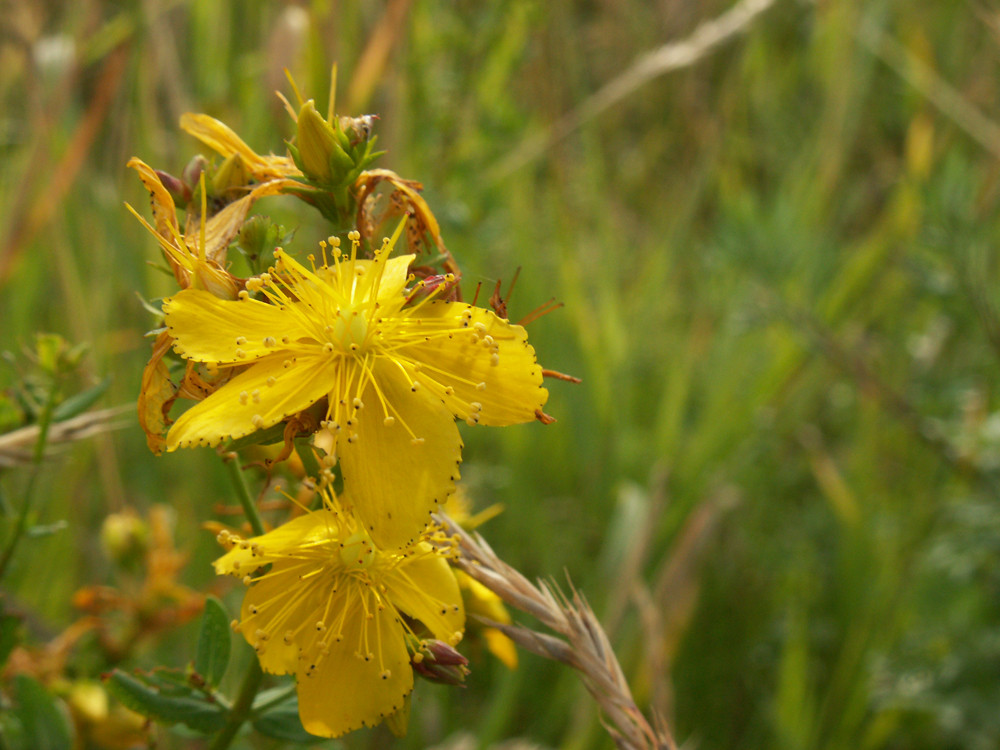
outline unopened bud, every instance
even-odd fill
[[[155,170],[155,173],[163,186],[174,200],[176,204],[185,205],[191,200],[192,195],[190,187],[184,183],[181,179],[161,170]]]
[[[251,181],[250,173],[242,156],[238,153],[234,153],[225,159],[212,178],[212,189],[214,194],[220,195],[229,190],[243,188]]]
[[[334,172],[345,174],[354,168],[354,162],[344,149],[337,132],[316,110],[312,100],[308,100],[303,106],[298,115],[296,144],[301,162],[300,166],[308,177],[322,183],[336,182],[338,175]]]
[[[193,157],[187,164],[182,172],[182,180],[189,190],[199,184],[201,174],[204,170],[207,164],[206,158],[200,154]]]
[[[420,654],[422,658],[411,658],[411,665],[417,674],[433,682],[456,686],[464,686],[465,677],[471,672],[467,667],[468,660],[452,646],[440,640],[432,639],[422,641]]]

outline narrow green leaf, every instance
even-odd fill
[[[123,704],[130,709],[150,718],[165,724],[181,723],[196,731],[207,734],[216,732],[224,725],[227,712],[222,706],[209,702],[203,697],[196,697],[194,693],[187,695],[165,695],[145,681],[116,669],[105,679],[108,690]]]
[[[96,402],[107,390],[110,384],[110,379],[106,378],[96,385],[73,396],[60,403],[53,411],[53,421],[57,422],[69,419],[82,413]]]
[[[17,706],[15,710],[20,719],[25,745],[35,750],[71,750],[73,742],[72,727],[66,710],[40,683],[25,675],[16,675],[14,679],[14,699]]]
[[[229,663],[231,643],[231,632],[227,613],[221,602],[214,597],[207,597],[198,641],[194,669],[209,686],[217,686],[221,680]]]

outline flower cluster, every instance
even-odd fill
[[[466,660],[453,650],[466,629],[464,599],[499,622],[507,616],[500,602],[449,567],[452,547],[430,516],[455,493],[463,452],[458,423],[501,426],[550,419],[542,410],[549,395],[524,327],[508,322],[502,302],[490,310],[461,301],[459,268],[442,241],[439,227],[416,184],[384,169],[367,169],[374,158],[373,117],[336,118],[330,110],[324,119],[310,100],[290,109],[297,131],[286,155],[259,156],[227,126],[205,115],[184,115],[180,125],[224,158],[219,167],[198,156],[178,178],[131,160],[151,198],[154,223],[142,222],[156,239],[180,288],[162,302],[163,322],[142,380],[138,417],[154,453],[198,446],[236,448],[257,443],[284,443],[279,459],[295,451],[312,454],[321,506],[247,540],[228,530],[218,536],[228,552],[216,562],[216,571],[241,577],[248,588],[236,628],[255,649],[264,672],[296,675],[301,723],[310,734],[334,736],[388,719],[394,731],[403,729],[415,673],[445,682],[461,681]],[[257,203],[281,195],[297,197],[320,211],[333,224],[331,234],[297,257],[284,230],[249,214]],[[497,630],[486,633],[488,644],[510,665],[517,658]],[[171,410],[180,398],[196,402],[172,421]],[[233,248],[241,251],[248,275],[237,276]],[[187,211],[183,232],[177,217],[178,207]]]

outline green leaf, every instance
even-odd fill
[[[222,603],[216,597],[207,597],[198,641],[194,667],[196,672],[205,680],[206,684],[213,687],[219,684],[228,666],[231,644],[231,633],[228,615]]]
[[[293,692],[285,699],[275,704],[253,719],[252,724],[255,730],[265,736],[284,741],[300,743],[317,743],[317,737],[305,731],[299,717],[297,695]],[[266,703],[272,694],[276,692],[282,692],[286,689],[282,687],[260,693],[255,703],[260,704]]]
[[[20,717],[25,745],[33,750],[72,750],[72,727],[66,710],[40,683],[25,675],[16,675],[13,680],[14,701],[18,705],[17,712]]]
[[[69,419],[80,414],[95,403],[107,390],[110,384],[110,379],[106,378],[96,385],[73,396],[60,403],[53,411],[53,420],[57,422]]]
[[[225,724],[227,712],[221,705],[209,702],[204,696],[192,690],[184,694],[164,694],[155,686],[150,683],[151,678],[140,675],[132,676],[116,669],[105,679],[108,690],[123,704],[130,709],[150,718],[165,724],[181,723],[197,731],[207,734],[216,732]]]

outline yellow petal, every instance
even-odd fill
[[[451,414],[439,400],[424,390],[412,391],[402,373],[390,362],[379,360],[374,367],[378,390],[370,381],[360,398],[365,406],[356,413],[356,440],[348,427],[343,425],[338,436],[338,449],[345,489],[353,498],[357,512],[376,545],[386,549],[398,549],[415,540],[430,520],[430,516],[454,489],[454,482],[458,479],[462,443]],[[385,424],[387,415],[393,419],[390,427]]]
[[[400,296],[407,282],[409,266],[416,256],[412,254],[391,257],[384,261],[380,258],[373,261],[364,261],[364,263],[369,264],[373,267],[384,262],[385,266],[379,284],[376,299],[380,301],[389,300]],[[365,274],[367,278],[375,278],[375,271],[369,268]]]
[[[450,303],[434,301],[421,310],[423,319],[451,321],[455,328],[467,326],[468,333],[455,333],[450,337],[439,336],[400,348],[398,354],[422,363],[426,376],[419,374],[413,376],[433,390],[459,419],[475,419],[481,425],[508,425],[532,421],[547,400],[548,392],[542,386],[542,368],[537,364],[534,349],[527,342],[527,333],[523,327],[511,324],[490,311],[457,302]],[[468,404],[480,404],[482,409],[470,408]],[[454,389],[453,395],[445,391],[447,387]]]
[[[282,338],[292,341],[307,334],[288,310],[253,299],[233,301],[220,299],[205,290],[189,289],[180,292],[164,301],[165,324],[175,340],[174,350],[186,359],[221,364],[247,364],[256,359],[282,351]]]
[[[262,181],[276,177],[292,177],[302,175],[290,158],[277,156],[260,156],[255,152],[230,128],[220,121],[205,114],[186,113],[181,116],[180,123],[181,128],[224,157],[237,153],[245,160],[255,178]]]
[[[256,568],[282,558],[284,552],[293,547],[337,537],[339,533],[339,524],[335,515],[330,511],[322,509],[299,516],[262,535],[246,539],[247,546],[238,544],[214,562],[215,573],[244,576]]]
[[[348,270],[348,266],[344,261],[339,265],[332,264],[315,272],[304,266],[285,252],[281,257],[282,268],[292,277],[300,277],[310,283],[295,285],[303,300],[317,295],[317,300],[333,294],[332,289],[340,290],[346,297],[361,300],[371,299],[373,285],[378,280],[376,299],[383,302],[396,298],[400,307],[403,301],[402,293],[408,279],[408,268],[415,256],[411,254],[382,259],[353,261],[353,274]],[[379,266],[384,264],[379,278]],[[317,302],[312,303],[322,307],[322,303]],[[336,300],[343,304],[346,300]]]
[[[155,454],[160,454],[166,446],[163,436],[166,431],[166,418],[165,411],[176,395],[176,388],[170,379],[168,369],[162,360],[171,347],[170,335],[165,331],[159,334],[153,346],[153,353],[143,372],[140,393],[137,401],[138,421],[146,436],[148,447]]]
[[[345,615],[341,641],[331,644],[330,653],[314,661],[316,648],[311,650],[298,672],[298,690],[300,718],[306,731],[317,736],[336,737],[364,726],[374,726],[403,707],[404,698],[413,688],[413,677],[402,629],[390,607],[372,612],[374,618],[368,621],[357,602]],[[358,657],[359,645],[367,643],[367,654]],[[309,668],[314,662],[317,668],[310,673]],[[362,628],[368,631],[363,635]]]
[[[178,228],[175,204],[171,196],[154,170],[137,157],[132,157],[126,166],[136,170],[143,184],[150,193],[152,211],[154,218],[156,232],[164,237],[176,236]]]
[[[292,567],[287,559],[275,563],[262,579],[252,584],[245,595],[241,611],[240,631],[250,645],[254,647],[263,670],[275,674],[293,673],[298,667],[299,642],[292,638],[285,640],[284,633],[296,631],[301,626],[314,632],[313,624],[322,617],[328,598],[326,592],[315,586],[301,586],[298,580],[298,569]],[[252,563],[247,566],[246,574],[252,573],[256,566]]]
[[[336,376],[336,361],[324,356],[302,356],[286,359],[280,355],[260,360],[210,396],[190,409],[178,418],[167,435],[167,450],[172,451],[180,447],[217,444],[226,438],[238,439],[260,429],[265,429],[290,416],[306,409],[325,396]]]
[[[435,555],[418,558],[407,564],[401,565],[385,577],[388,597],[397,607],[429,628],[437,639],[453,645],[453,635],[463,632],[465,625],[465,614],[460,591],[454,573],[444,558]]]

